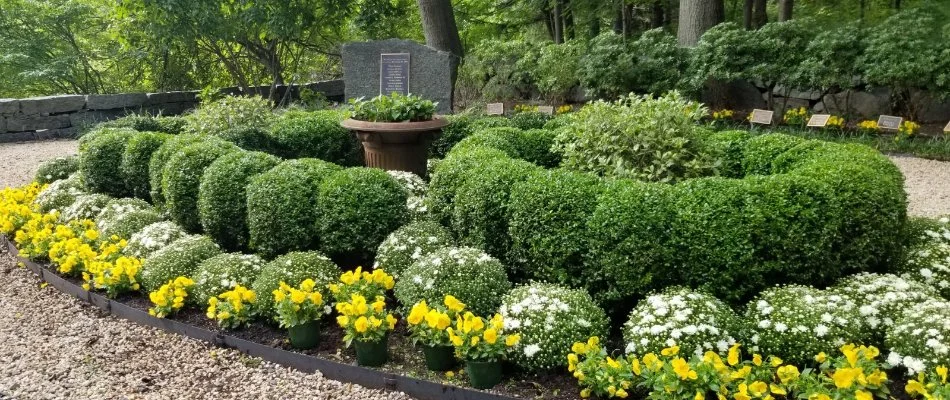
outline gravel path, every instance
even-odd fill
[[[43,161],[54,158],[77,154],[78,141],[74,140],[58,140],[54,141],[40,141],[24,143],[10,143],[0,144],[0,188],[25,184],[31,181],[39,164]]]
[[[896,164],[905,176],[905,189],[908,194],[908,215],[936,217],[950,214],[950,162],[937,161],[907,156],[890,156],[891,160]]]

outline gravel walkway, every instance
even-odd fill
[[[907,156],[890,156],[891,160],[896,164],[905,176],[905,189],[908,194],[908,215],[936,217],[950,214],[950,162],[937,161]]]
[[[25,184],[32,180],[38,166],[43,161],[54,158],[77,154],[78,142],[74,140],[58,140],[54,141],[40,141],[24,143],[10,143],[0,144],[0,188]]]

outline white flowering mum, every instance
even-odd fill
[[[101,213],[104,208],[113,198],[107,195],[95,193],[97,194],[83,194],[76,197],[75,201],[62,212],[60,216],[61,221],[66,222],[74,220],[89,219],[95,219]]]
[[[651,295],[640,301],[624,325],[623,334],[627,353],[641,355],[652,352],[657,353],[666,347],[679,346],[683,352],[700,355],[709,350],[725,353],[735,342],[739,332],[738,317],[728,305],[708,294],[681,287],[675,287],[658,294]]]
[[[207,304],[208,299],[235,288],[238,284],[249,288],[259,276],[266,261],[257,256],[237,253],[219,254],[204,261],[198,267],[193,278],[195,285],[193,298],[196,304],[202,305]],[[258,293],[259,296],[269,296],[270,294]]]
[[[842,344],[863,342],[861,337],[858,311],[854,302],[848,297],[804,286],[791,285],[771,288],[766,290],[748,304],[744,321],[746,329],[742,342],[752,351],[759,353],[778,356],[792,363],[805,366],[813,363],[813,357],[821,351],[832,355]]]
[[[913,374],[938,365],[950,365],[950,302],[943,300],[930,300],[919,304],[905,311],[902,316],[886,333],[885,345],[892,350],[887,360],[890,365],[901,365],[907,368],[909,373]]]
[[[489,316],[496,311],[501,302],[501,298],[511,287],[503,265],[496,259],[478,249],[467,247],[446,247],[435,251],[411,264],[397,281],[395,287],[395,295],[404,308],[410,307],[421,300],[425,300],[430,304],[441,304],[446,295],[452,295],[467,305],[469,310],[480,316]]]
[[[37,195],[35,202],[43,214],[54,210],[63,211],[75,202],[77,197],[84,194],[83,187],[79,173],[75,173],[68,178],[55,181]]]
[[[124,214],[130,213],[135,211],[151,209],[153,208],[149,203],[141,199],[135,198],[115,198],[117,199],[112,199],[104,206],[99,214],[95,218],[96,221],[103,220],[114,219]]]
[[[598,307],[588,293],[580,289],[572,289],[552,284],[542,283],[533,283],[528,285],[517,287],[504,296],[499,311],[504,318],[506,331],[521,333],[521,340],[517,348],[509,354],[509,361],[529,371],[537,371],[566,366],[566,358],[574,342],[585,341],[592,336],[605,337],[608,331],[609,322],[604,311]]]
[[[254,282],[252,288],[258,295],[258,310],[267,317],[274,317],[274,299],[271,293],[278,288],[281,280],[291,286],[296,287],[303,281],[311,278],[321,290],[325,298],[329,298],[329,293],[325,286],[331,283],[335,282],[340,278],[341,269],[322,253],[315,251],[307,251],[305,252],[293,252],[282,255],[265,264],[258,277]]]
[[[130,239],[132,235],[147,226],[158,222],[162,219],[160,213],[155,209],[145,209],[135,210],[128,212],[110,215],[110,218],[101,218],[96,221],[96,225],[100,235],[105,238],[116,236],[122,239]]]
[[[170,244],[176,240],[187,235],[183,229],[173,222],[166,221],[151,224],[145,227],[138,232],[134,233],[128,241],[127,246],[123,249],[123,253],[129,256],[144,259],[148,258],[153,253]]]
[[[377,251],[374,268],[381,268],[397,279],[414,262],[436,250],[454,244],[451,234],[443,227],[435,222],[427,221],[417,221],[406,225],[391,233],[382,243]]]
[[[945,217],[935,221],[934,225],[924,230],[920,238],[916,238],[918,242],[907,249],[907,255],[900,268],[901,276],[925,283],[937,289],[943,297],[950,298],[950,219]]]
[[[857,309],[857,321],[860,325],[864,334],[876,344],[882,340],[887,329],[894,325],[904,311],[928,300],[936,299],[939,295],[935,289],[927,285],[890,274],[879,274],[863,273],[848,277],[839,282],[831,291],[848,297],[853,300]]]
[[[141,281],[144,291],[151,292],[156,290],[169,281],[180,276],[193,277],[200,263],[221,253],[220,247],[209,237],[200,235],[190,235],[181,238],[155,252],[142,263]]]
[[[386,171],[393,177],[408,191],[410,195],[407,199],[407,206],[414,220],[420,220],[425,219],[428,209],[423,201],[428,189],[426,182],[420,177],[414,173],[403,171]]]

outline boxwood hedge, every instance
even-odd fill
[[[129,192],[122,175],[120,171],[120,167],[127,143],[132,135],[132,131],[116,131],[98,134],[87,142],[80,156],[80,170],[83,182],[90,192],[106,194],[115,197],[125,197]]]
[[[151,157],[164,143],[171,136],[167,134],[144,132],[133,135],[129,140],[121,159],[120,171],[131,196],[147,200],[151,199],[151,190],[149,169]]]
[[[320,185],[327,176],[342,168],[337,165],[316,159],[286,160],[270,170],[252,178],[247,186],[247,219],[249,231],[249,247],[268,258],[293,250],[313,249],[317,247],[316,227],[320,209],[317,205]]]
[[[233,251],[246,249],[249,241],[247,218],[247,201],[246,188],[253,177],[269,170],[278,164],[280,160],[276,157],[265,153],[238,151],[223,156],[214,161],[204,172],[200,183],[198,195],[198,212],[201,225],[205,233],[211,237],[226,250]]]
[[[276,145],[277,154],[285,158],[316,158],[344,166],[358,166],[363,164],[363,152],[362,145],[352,133],[340,125],[340,121],[344,119],[342,112],[330,110],[311,112],[286,112],[272,125],[270,133]]]
[[[150,193],[153,205],[160,207],[164,207],[165,201],[165,196],[162,181],[164,167],[170,158],[184,148],[195,143],[201,142],[203,138],[197,135],[189,134],[183,134],[168,139],[153,153],[149,161],[149,169],[148,167]]]
[[[167,201],[166,205],[171,218],[185,229],[191,232],[197,232],[202,229],[198,213],[198,202],[199,188],[204,170],[220,157],[240,149],[232,143],[221,140],[210,140],[189,145],[171,157],[163,169],[162,186]]]

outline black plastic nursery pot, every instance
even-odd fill
[[[426,365],[428,370],[442,372],[452,370],[456,364],[454,352],[454,347],[442,345],[443,346],[427,346],[422,346],[422,351],[424,355]]]
[[[489,361],[485,362],[477,361],[467,361],[465,368],[470,380],[472,387],[479,389],[490,389],[502,381],[502,365],[500,361]]]
[[[388,336],[384,336],[381,340],[373,342],[358,341],[354,341],[353,344],[355,348],[357,361],[358,365],[369,367],[380,367],[388,361]]]
[[[316,348],[320,343],[320,327],[319,320],[315,320],[309,322],[291,327],[288,328],[288,336],[290,344],[295,348],[304,350]]]

